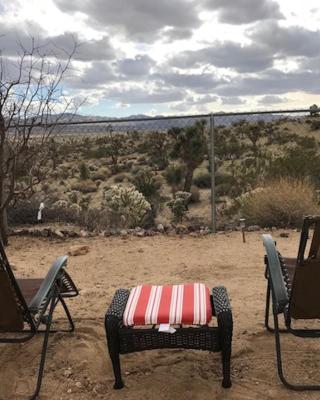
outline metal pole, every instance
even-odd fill
[[[215,157],[214,124],[214,117],[212,113],[210,116],[210,150],[211,172],[211,227],[212,233],[216,233],[216,206],[215,185]]]

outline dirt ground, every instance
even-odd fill
[[[274,337],[263,329],[265,286],[261,233],[247,233],[247,243],[242,243],[240,233],[235,232],[228,234],[220,234],[197,238],[160,236],[143,238],[98,238],[58,241],[21,237],[11,239],[7,252],[10,260],[15,267],[15,274],[20,277],[43,276],[56,256],[66,254],[72,245],[87,244],[90,250],[88,254],[69,258],[68,271],[80,289],[80,297],[68,301],[76,323],[75,334],[57,334],[51,335],[44,379],[40,399],[66,399],[73,400],[96,399],[128,399],[132,400],[149,399],[235,399],[239,400],[260,399],[319,399],[319,393],[311,392],[298,393],[287,390],[279,381],[275,366]],[[219,354],[187,350],[159,350],[122,356],[122,365],[126,387],[119,391],[112,390],[113,375],[107,351],[103,325],[105,312],[116,288],[133,286],[140,283],[184,283],[194,281],[206,282],[208,286],[225,285],[230,295],[234,318],[234,328],[232,362],[232,389],[221,389],[221,366]],[[25,399],[33,389],[42,341],[39,336],[24,345],[0,344],[0,400]],[[288,375],[295,379],[305,376],[311,380],[320,382],[320,342],[313,339],[296,339],[287,335],[283,342]],[[279,238],[279,232],[274,232],[278,246],[283,254],[293,256],[297,253],[299,234],[291,231],[289,238]]]

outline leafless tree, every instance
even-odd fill
[[[51,136],[57,132],[57,125],[66,114],[72,116],[75,112],[76,107],[73,100],[64,95],[62,87],[62,82],[70,68],[72,59],[77,47],[76,42],[70,52],[65,51],[61,57],[63,50],[58,48],[61,60],[47,46],[37,46],[32,38],[29,50],[19,44],[19,51],[15,59],[6,58],[0,53],[0,233],[3,243],[7,244],[8,238],[7,208],[18,199],[27,196],[34,191],[35,185],[39,183],[45,171],[43,169],[47,162],[47,145]],[[23,175],[23,180],[19,179]]]

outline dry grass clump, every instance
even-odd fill
[[[313,185],[305,181],[282,178],[278,180],[269,182],[263,187],[255,190],[243,196],[241,200],[241,207],[243,215],[247,219],[249,223],[259,225],[263,227],[300,227],[303,216],[310,214],[315,214],[320,213],[320,208],[316,200],[316,191]]]
[[[71,187],[72,190],[78,191],[82,193],[92,193],[97,191],[98,190],[96,185],[93,181],[89,180],[85,180],[83,181],[77,182],[72,184]]]

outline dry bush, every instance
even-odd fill
[[[78,191],[82,193],[89,193],[96,192],[97,190],[97,188],[94,182],[90,180],[85,180],[87,181],[83,181],[72,184],[71,187],[72,190]]]
[[[316,194],[315,187],[306,181],[285,179],[283,178],[278,180],[270,182],[264,186],[242,196],[241,200],[241,207],[243,216],[247,219],[249,224],[256,224],[265,227],[300,227],[303,216],[312,214],[316,214],[320,212],[320,208],[316,200]]]

